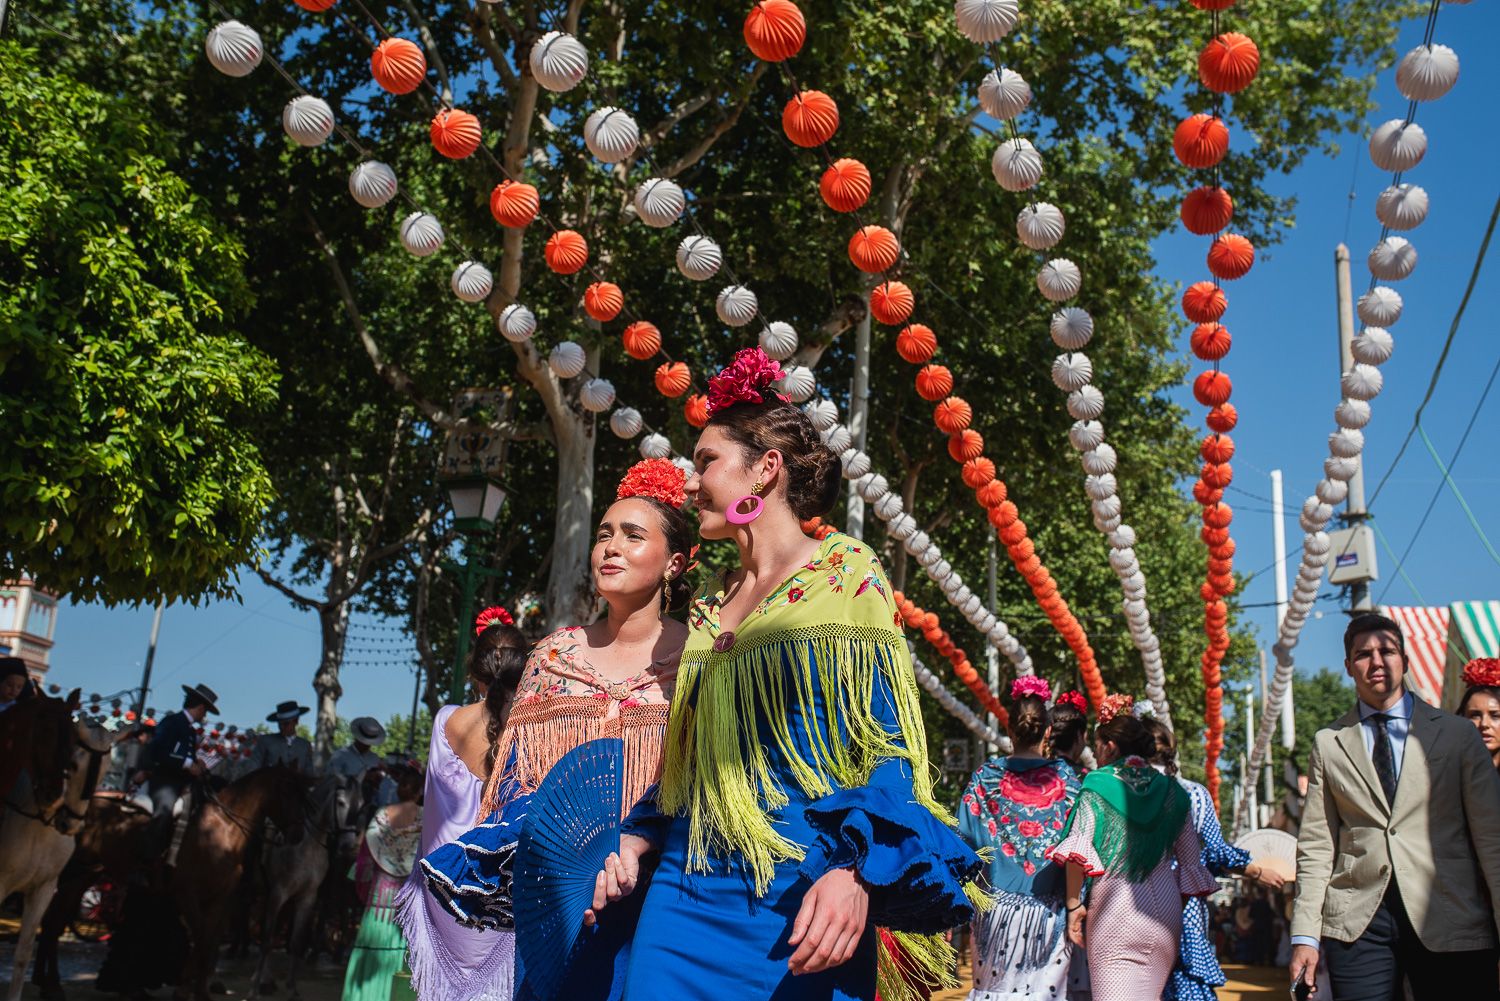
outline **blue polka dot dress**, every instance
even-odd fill
[[[1219,964],[1208,928],[1209,916],[1207,901],[1201,897],[1192,897],[1184,905],[1179,957],[1163,992],[1163,1001],[1216,1001],[1215,987],[1225,984],[1226,978]],[[1189,794],[1192,822],[1203,845],[1202,864],[1216,876],[1224,876],[1247,865],[1251,861],[1250,854],[1225,842],[1211,797],[1206,788],[1198,783],[1179,778],[1179,782]]]

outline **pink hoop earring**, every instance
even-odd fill
[[[725,517],[729,523],[742,526],[747,525],[755,520],[761,515],[764,505],[763,499],[759,495],[762,488],[761,484],[758,480],[752,487],[752,492],[736,501],[726,512]],[[740,510],[748,504],[748,510]]]

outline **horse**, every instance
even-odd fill
[[[76,918],[84,893],[104,878],[122,887],[141,864],[140,849],[152,814],[119,793],[96,792],[89,802],[83,826],[77,836],[74,852],[59,878],[56,892],[41,922],[37,938],[32,980],[46,1001],[64,1001],[65,997],[60,978],[58,941],[69,924]]]
[[[88,802],[101,772],[101,760],[113,745],[109,735],[100,728],[71,718],[78,706],[79,692],[74,690],[66,701],[39,696],[30,700],[33,717],[28,723],[34,743],[24,777],[17,781],[0,816],[0,900],[16,891],[24,895],[23,913],[6,1001],[19,1001],[38,928],[56,890],[58,878],[74,851],[75,837],[84,823]]]
[[[242,882],[248,849],[256,832],[269,820],[289,844],[301,841],[307,810],[307,785],[298,771],[278,766],[249,773],[215,794],[210,791],[188,829],[178,854],[172,887],[182,921],[189,934],[189,949],[175,996],[182,1000],[190,995],[197,1001],[209,1001],[208,979],[213,971],[231,897]]]

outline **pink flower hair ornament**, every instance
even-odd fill
[[[490,625],[499,624],[509,626],[515,624],[510,612],[502,606],[492,606],[480,612],[475,620],[475,636],[481,635]]]
[[[1056,699],[1055,706],[1069,705],[1073,707],[1082,714],[1087,715],[1088,707],[1085,697],[1079,692],[1075,690],[1071,690],[1059,694]]]
[[[786,396],[769,389],[772,383],[784,377],[780,364],[758,347],[739,350],[729,365],[709,380],[706,408],[709,418],[718,412],[740,402],[763,403],[767,392],[783,402],[790,402]]]
[[[1024,698],[1031,697],[1039,698],[1045,702],[1050,701],[1052,696],[1050,686],[1045,679],[1034,676],[1021,676],[1014,680],[1011,687],[1010,696],[1012,701],[1018,701]]]
[[[1134,701],[1132,696],[1122,693],[1117,693],[1106,696],[1098,710],[1098,720],[1101,725],[1109,722],[1122,712],[1129,714],[1133,707]]]

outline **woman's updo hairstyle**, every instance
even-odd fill
[[[1031,675],[1017,678],[1012,684],[1010,695],[1012,703],[1008,727],[1015,747],[1035,747],[1041,744],[1052,724],[1047,704],[1051,697],[1050,685],[1044,680]]]
[[[669,555],[683,554],[686,568],[667,584],[667,609],[675,612],[686,606],[696,590],[688,572],[691,567],[695,533],[689,520],[682,510],[685,499],[686,473],[667,459],[648,459],[637,463],[628,470],[618,486],[616,500],[637,499],[647,503],[657,513]]]
[[[1155,740],[1142,722],[1129,712],[1123,712],[1096,727],[1095,732],[1096,741],[1114,743],[1119,750],[1122,757],[1135,756],[1149,760],[1154,756],[1156,749]]]
[[[1078,747],[1087,730],[1086,702],[1078,691],[1071,691],[1060,694],[1050,712],[1051,732],[1045,753],[1050,757],[1058,757],[1066,752],[1071,753]]]
[[[1176,776],[1178,772],[1176,740],[1173,731],[1153,716],[1140,720],[1153,741],[1154,746],[1152,754],[1145,757],[1151,764],[1161,766],[1169,776]]]
[[[470,651],[467,668],[468,677],[477,684],[485,687],[486,731],[488,750],[485,761],[485,774],[489,774],[492,767],[499,736],[505,725],[519,684],[523,676],[531,643],[514,624],[511,615],[504,607],[495,606],[480,613],[475,622],[476,638]]]

